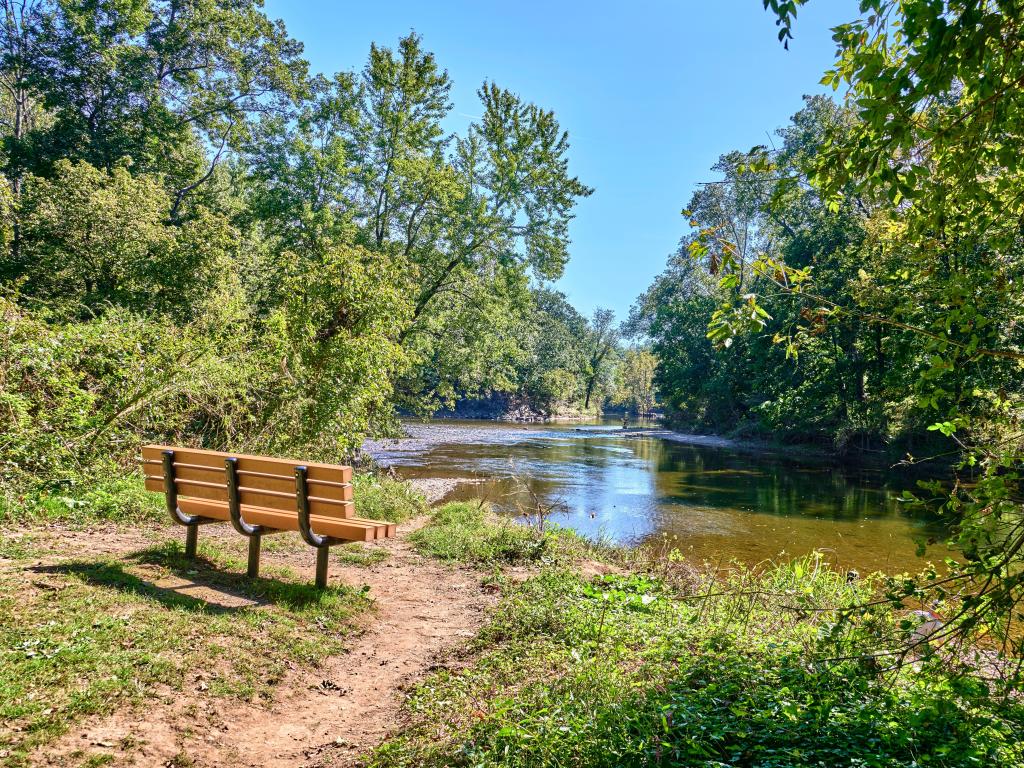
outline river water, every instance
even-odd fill
[[[456,478],[462,481],[448,499],[486,498],[501,513],[515,516],[536,509],[538,503],[554,508],[549,519],[590,536],[632,545],[669,540],[693,561],[754,563],[822,551],[837,567],[894,572],[919,570],[927,561],[915,555],[916,541],[942,534],[935,521],[912,515],[896,497],[915,486],[912,479],[883,469],[846,466],[800,454],[799,458],[743,448],[718,439],[678,437],[657,429],[623,430],[620,424],[528,425],[446,420],[427,424],[409,423],[410,440],[372,444],[369,452],[404,478]],[[948,552],[929,547],[928,559],[940,560]]]

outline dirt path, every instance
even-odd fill
[[[204,694],[201,669],[184,689],[196,693],[167,695],[156,699],[143,712],[130,710],[80,725],[39,755],[38,765],[62,765],[74,750],[118,747],[113,765],[222,767],[345,766],[358,764],[357,755],[379,743],[400,724],[403,691],[479,630],[496,598],[481,587],[479,573],[446,566],[416,554],[406,538],[420,520],[401,525],[398,538],[379,543],[390,552],[386,560],[371,566],[331,566],[331,581],[368,585],[375,604],[351,639],[346,654],[326,659],[318,670],[293,668],[278,685],[270,708]],[[116,529],[76,532],[66,546],[69,551],[130,552],[179,532],[169,529],[163,533],[135,534]],[[285,565],[312,579],[312,558],[306,547],[293,551],[264,553],[264,562]],[[232,535],[228,526],[218,526],[217,537]]]

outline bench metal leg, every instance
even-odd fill
[[[328,561],[329,555],[329,547],[324,546],[317,548],[316,571],[315,583],[318,588],[326,588],[327,584]]]
[[[198,525],[191,525],[186,527],[185,556],[190,559],[195,559],[197,553],[198,531]]]
[[[258,578],[259,568],[261,544],[262,535],[257,534],[249,536],[248,559],[248,567],[247,574],[249,578]]]

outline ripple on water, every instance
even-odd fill
[[[535,496],[563,510],[551,518],[584,534],[632,544],[669,539],[693,559],[717,561],[735,559],[750,563],[822,550],[839,566],[895,571],[920,569],[925,561],[915,557],[916,539],[941,533],[934,521],[911,516],[896,499],[902,490],[915,487],[912,479],[883,471],[837,466],[802,454],[796,458],[746,450],[722,438],[677,435],[663,430],[626,431],[606,424],[556,426],[444,421],[409,424],[409,440],[368,442],[366,450],[382,464],[394,467],[404,477],[473,480],[452,490],[451,498],[487,498],[500,510],[512,514],[530,507]],[[947,552],[935,551],[930,559],[940,560]]]

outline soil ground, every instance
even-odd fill
[[[66,765],[69,754],[81,750],[115,754],[112,765],[222,767],[358,766],[359,756],[401,725],[403,696],[410,684],[445,662],[479,630],[497,597],[482,585],[480,572],[442,564],[416,554],[406,537],[426,519],[401,524],[397,538],[377,543],[389,553],[383,561],[368,566],[331,564],[331,581],[369,586],[375,607],[362,617],[342,656],[328,657],[317,670],[294,667],[277,686],[270,706],[211,696],[204,690],[202,670],[195,670],[180,692],[159,692],[140,710],[134,707],[82,723],[35,755],[39,766]],[[126,555],[153,544],[181,538],[181,530],[169,525],[143,530],[112,527],[60,531],[61,548],[38,567],[87,552]],[[312,580],[314,559],[308,546],[264,549],[263,563],[283,565]],[[158,584],[219,605],[234,605],[238,597],[179,579],[174,583]],[[227,526],[209,526],[200,533],[227,541],[241,538]],[[444,488],[423,489],[436,497]]]

